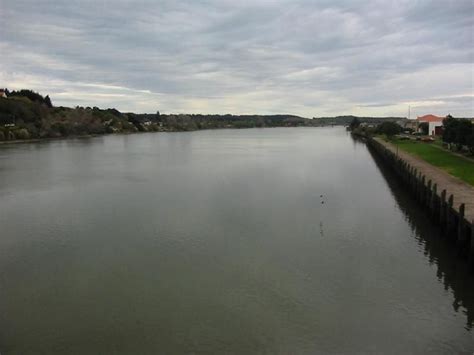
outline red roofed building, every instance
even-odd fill
[[[417,117],[418,125],[418,126],[422,123],[428,123],[428,134],[431,135],[441,135],[442,133],[443,121],[446,117],[441,117],[430,114],[426,115]]]
[[[6,98],[7,97],[6,92],[6,90],[2,89],[0,89],[0,97],[2,97]]]

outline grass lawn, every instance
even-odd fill
[[[397,144],[399,148],[407,152],[424,160],[429,163],[446,171],[450,174],[474,186],[474,161],[451,153],[441,148],[436,146],[432,143],[426,143],[418,141],[404,140],[397,140],[396,142],[392,140],[392,144]]]

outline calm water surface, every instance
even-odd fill
[[[115,354],[196,353],[472,353],[474,349],[474,278],[467,275],[464,263],[455,261],[456,252],[442,239],[385,168],[378,163],[363,144],[354,142],[342,128],[292,128],[276,129],[221,130],[186,133],[140,134],[0,147],[0,350],[2,354]]]

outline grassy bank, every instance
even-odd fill
[[[470,159],[452,153],[437,146],[432,143],[426,143],[418,141],[406,140],[397,140],[392,142],[392,144],[396,144],[402,150],[424,160],[429,163],[444,170],[450,174],[474,186],[474,161]]]

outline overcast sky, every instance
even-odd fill
[[[474,117],[474,41],[474,0],[405,1],[265,0],[150,0],[144,1],[106,0],[0,0],[0,86],[12,89],[28,88],[50,95],[55,105],[114,107],[122,111],[177,113],[291,113],[307,117],[342,114],[407,116],[408,104],[412,106],[412,116],[428,113]]]

